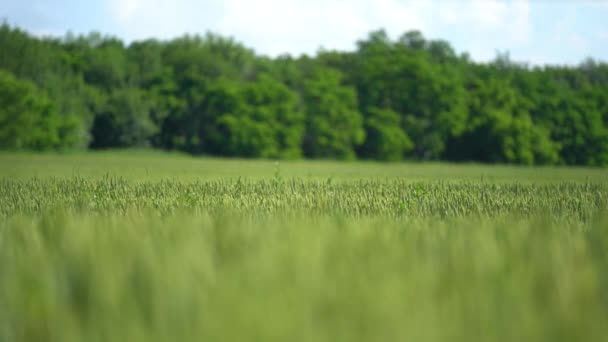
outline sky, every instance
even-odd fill
[[[294,55],[315,53],[321,48],[328,50],[354,50],[357,40],[364,39],[370,31],[384,28],[393,39],[409,30],[418,29],[429,39],[443,39],[449,41],[458,53],[468,52],[475,61],[491,61],[498,52],[509,52],[512,60],[534,64],[577,64],[588,57],[608,61],[608,0],[227,0],[219,1],[197,0],[0,0],[0,19],[40,36],[63,36],[68,30],[74,33],[86,33],[95,31],[119,37],[128,42],[148,38],[170,39],[188,33],[204,33],[209,31],[234,38],[261,54],[275,56],[286,53]]]

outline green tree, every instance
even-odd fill
[[[92,34],[88,38],[92,47],[84,51],[84,57],[83,74],[84,78],[87,83],[103,90],[108,93],[117,88],[125,86],[129,75],[126,50],[122,42],[118,39],[106,37],[102,37]]]
[[[6,71],[0,70],[0,149],[26,149],[41,150],[73,147],[77,139],[75,133],[77,124],[73,118],[63,117],[57,113],[56,109],[51,100],[37,89],[31,82],[19,80]]]
[[[126,147],[131,146],[145,146],[149,145],[152,135],[156,133],[158,129],[150,117],[150,103],[146,97],[146,93],[140,89],[132,88],[126,88],[114,90],[99,109],[96,116],[91,130],[93,139],[91,143],[92,148]]]
[[[470,118],[467,123],[465,132],[459,137],[452,140],[447,155],[448,159],[465,160],[474,160],[488,162],[501,162],[525,164],[531,165],[537,163],[545,164],[550,163],[555,163],[558,159],[559,146],[552,142],[547,130],[533,122],[526,102],[507,81],[492,78],[488,80],[477,79],[469,85],[469,102]]]
[[[392,110],[402,117],[401,123],[403,129],[414,143],[413,156],[419,159],[437,159],[441,157],[445,147],[445,143],[450,137],[460,135],[465,127],[467,116],[464,88],[459,69],[441,64],[433,63],[428,53],[424,48],[424,40],[418,32],[406,33],[399,42],[393,43],[383,31],[371,33],[368,40],[359,42],[356,82],[360,101],[360,108],[378,107]]]
[[[413,148],[413,143],[406,133],[401,128],[399,114],[389,109],[370,108],[367,112],[365,123],[366,137],[365,143],[360,149],[359,153],[362,157],[370,159],[393,161],[397,161],[403,159],[404,155]]]
[[[355,159],[355,148],[365,140],[365,132],[363,128],[363,119],[357,108],[356,92],[354,88],[342,85],[342,76],[339,71],[327,68],[319,68],[304,82],[303,91],[303,98],[306,111],[306,130],[304,142],[304,148],[306,156],[316,158]]]
[[[500,53],[491,63],[474,63],[466,52],[458,56],[447,41],[427,40],[420,31],[408,31],[393,41],[383,30],[371,32],[368,37],[358,42],[356,52],[320,50],[316,56],[261,56],[233,39],[215,34],[188,35],[167,41],[147,40],[126,44],[119,39],[96,33],[76,36],[69,33],[63,38],[39,38],[3,23],[0,27],[0,67],[2,74],[2,147],[14,149],[85,148],[125,147],[147,145],[199,154],[278,158],[296,158],[300,157],[349,159],[357,157],[390,160],[405,158],[432,160],[442,159],[531,164],[608,165],[608,64],[589,58],[576,66],[556,66],[534,67],[511,60],[509,53]]]
[[[302,153],[301,148],[304,125],[304,115],[297,107],[297,95],[283,84],[269,76],[262,74],[255,81],[244,85],[239,93],[240,101],[235,101],[234,110],[220,116],[217,121],[220,130],[226,138],[226,151],[228,155],[251,157],[276,158],[300,158]]]

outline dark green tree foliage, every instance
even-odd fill
[[[552,140],[560,145],[560,163],[565,164],[592,165],[608,165],[608,142],[606,138],[608,134],[608,63],[597,63],[592,60],[588,60],[577,68],[565,68],[545,67],[540,74],[543,82],[535,89],[527,93],[535,103],[534,114],[544,126],[549,127]]]
[[[254,78],[253,66],[256,62],[255,55],[249,50],[230,39],[209,34],[204,37],[194,36],[186,36],[161,45],[161,65],[146,77],[148,88],[151,92],[154,105],[151,115],[154,121],[160,125],[160,133],[152,139],[158,147],[183,150],[192,153],[202,153],[220,155],[236,155],[245,156],[245,153],[235,153],[228,148],[226,130],[220,130],[218,119],[224,114],[239,114],[243,100],[240,96],[240,84]]]
[[[74,136],[73,131],[76,125],[73,118],[63,117],[58,114],[52,101],[37,89],[31,82],[19,80],[5,70],[0,70],[0,146],[6,149],[26,149],[41,150],[61,148],[68,146],[73,143]]]
[[[508,83],[500,79],[491,79],[485,81],[477,80],[469,85],[470,100],[469,107],[470,116],[464,132],[460,137],[453,139],[448,155],[463,160],[477,160],[487,162],[503,162],[525,164],[540,164],[553,163],[557,161],[557,146],[551,142],[548,131],[541,126],[534,124],[528,110],[526,101]]]
[[[39,85],[43,82],[46,75],[54,70],[58,61],[56,50],[52,48],[52,44],[48,41],[40,40],[32,38],[25,32],[17,28],[11,28],[8,24],[4,23],[0,26],[0,69],[8,70],[19,78],[27,79]]]
[[[147,145],[149,139],[158,129],[150,117],[150,110],[151,104],[147,99],[144,91],[136,88],[125,88],[112,91],[106,99],[101,107],[97,109],[96,116],[91,131],[93,138],[90,147],[97,148],[116,147],[139,146],[143,146]]]
[[[304,124],[304,117],[297,107],[297,95],[285,85],[266,75],[262,74],[257,77],[256,81],[245,84],[238,89],[237,96],[231,104],[231,110],[221,113],[217,119],[218,129],[225,134],[220,136],[224,141],[226,155],[235,156],[274,158],[301,158],[301,147]]]
[[[402,159],[406,153],[412,150],[413,146],[413,142],[405,132],[400,127],[401,118],[399,114],[389,109],[370,108],[367,112],[365,123],[366,135],[366,140],[359,153],[363,158],[393,161],[397,161]]]
[[[84,56],[83,74],[86,82],[95,86],[107,92],[110,92],[117,87],[124,86],[127,80],[127,60],[126,51],[122,43],[115,39],[104,39],[93,49],[89,49]]]
[[[190,75],[195,75],[207,79],[228,78],[226,79],[243,80],[252,77],[255,71],[256,57],[253,52],[233,40],[212,34],[208,34],[203,37],[197,35],[193,36],[185,36],[166,43],[163,48],[163,61],[165,65],[171,67],[175,73],[178,81]]]
[[[125,44],[121,40],[95,33],[77,37],[69,33],[63,38],[36,38],[5,23],[0,26],[0,149],[65,149],[145,146],[186,151],[195,154],[272,158],[314,158],[398,160],[450,160],[531,164],[608,165],[608,64],[590,58],[573,67],[558,66],[532,67],[511,61],[508,54],[499,54],[494,62],[483,64],[472,62],[467,54],[457,55],[447,41],[426,39],[419,31],[409,31],[393,41],[384,31],[376,31],[357,43],[357,49],[351,52],[322,50],[315,56],[261,56],[232,39],[213,34],[185,36],[168,41],[147,40]]]
[[[306,110],[306,130],[304,148],[306,156],[314,158],[356,159],[355,148],[363,142],[365,138],[362,114],[358,111],[356,93],[353,87],[342,85],[342,75],[338,70],[322,68],[316,70],[303,82],[302,97]]]
[[[367,41],[360,41],[357,54],[356,81],[359,92],[360,104],[362,108],[378,107],[392,110],[400,115],[402,128],[414,141],[413,157],[421,159],[438,159],[444,150],[444,143],[450,136],[459,134],[463,131],[467,116],[464,89],[459,79],[458,71],[437,63],[433,63],[425,49],[427,44],[418,32],[412,32],[405,35],[397,43],[391,42],[383,30],[371,33]]]
[[[11,28],[8,24],[1,24],[0,30],[0,70],[6,70],[19,79],[31,82],[51,100],[57,112],[63,117],[63,121],[70,122],[72,136],[64,141],[70,141],[70,147],[83,148],[87,146],[89,141],[89,131],[92,115],[87,104],[87,95],[89,88],[75,70],[77,55],[71,47],[57,40],[46,39],[42,40],[33,38],[23,31]]]

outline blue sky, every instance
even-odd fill
[[[420,29],[427,37],[446,39],[460,52],[468,51],[475,60],[484,61],[492,59],[498,51],[509,51],[512,59],[537,64],[575,64],[587,57],[608,61],[608,0],[360,0],[225,0],[221,1],[185,0],[8,0],[0,2],[0,18],[38,35],[62,36],[69,30],[76,33],[95,31],[114,35],[129,41],[152,37],[167,39],[184,34],[211,31],[234,37],[260,53],[274,56],[283,53],[315,53],[319,48],[353,50],[355,41],[366,36],[369,31],[384,27],[393,38],[410,29]]]

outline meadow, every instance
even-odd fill
[[[608,171],[598,168],[530,167],[409,163],[244,160],[214,159],[145,151],[56,154],[0,153],[0,341],[168,341],[173,340],[246,341],[604,341],[608,330]]]

